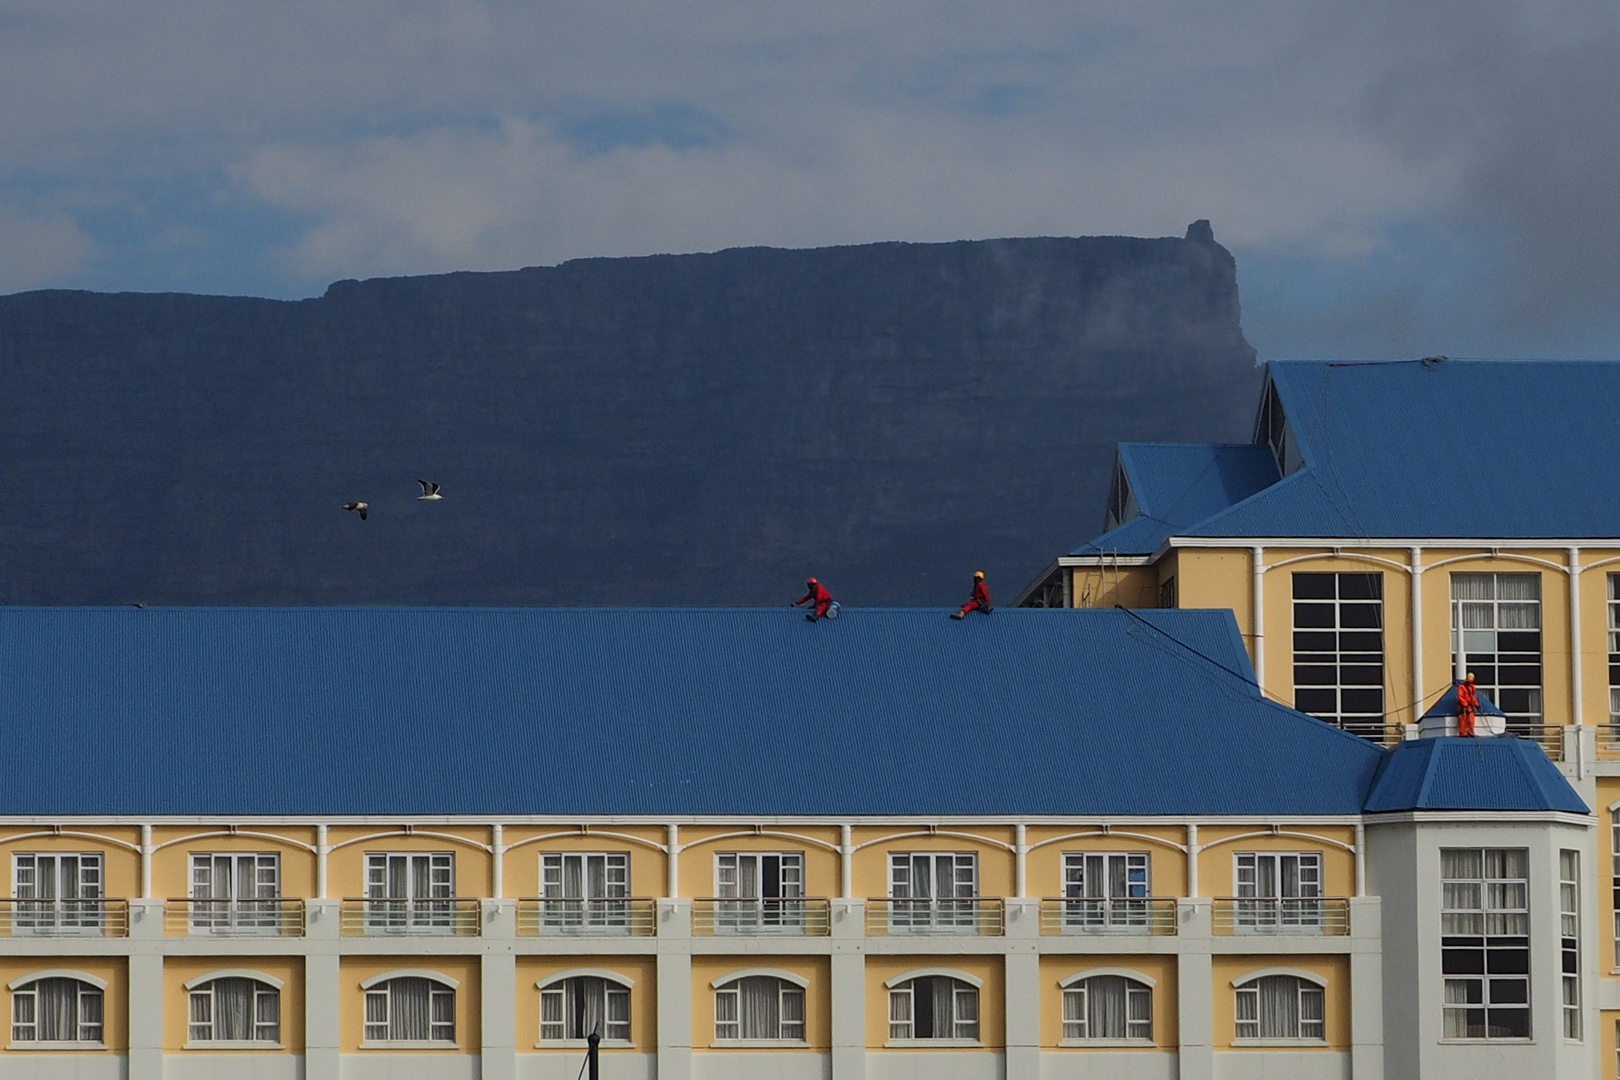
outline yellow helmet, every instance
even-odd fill
[[[985,576],[984,572],[981,570],[979,571],[975,571],[973,575],[975,579],[983,579]]]

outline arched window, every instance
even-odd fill
[[[455,1039],[455,990],[453,986],[424,976],[410,975],[395,977],[373,983],[365,988],[365,1040],[369,1042],[428,1042],[453,1043]]]
[[[1236,988],[1236,1037],[1242,1039],[1324,1039],[1324,992],[1321,985],[1293,975],[1276,974],[1259,977]]]
[[[890,987],[890,1039],[979,1039],[978,989],[967,982],[944,975],[928,975],[916,977]]]
[[[62,1042],[101,1043],[103,1035],[103,989],[93,983],[65,975],[51,975],[12,985],[13,1042],[22,1043]]]
[[[280,1043],[279,988],[267,982],[244,975],[229,975],[189,985],[189,1039],[194,1042],[255,1042]]]
[[[805,1015],[804,988],[784,979],[766,975],[751,975],[735,979],[715,989],[715,1039],[720,1040],[805,1040]]]
[[[565,978],[542,987],[540,998],[540,1041],[582,1040],[594,1032],[606,1040],[630,1041],[630,994],[629,987],[604,977],[582,975]]]
[[[1063,993],[1063,1039],[1151,1040],[1152,1036],[1151,988],[1147,984],[1122,975],[1098,974],[1067,984]]]

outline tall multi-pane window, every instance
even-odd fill
[[[1620,574],[1610,574],[1607,578],[1609,721],[1611,725],[1620,725]],[[1615,738],[1615,734],[1612,730],[1605,742],[1612,744],[1620,744],[1620,739]]]
[[[757,927],[801,926],[805,917],[803,852],[723,852],[716,855],[716,895],[723,900],[716,908],[716,928],[726,930],[744,930]]]
[[[541,989],[541,1014],[540,1037],[543,1041],[582,1040],[594,1033],[609,1041],[628,1041],[630,1037],[630,992],[627,986],[596,976],[575,976],[549,985]]]
[[[377,853],[366,854],[367,929],[395,932],[439,932],[453,924],[454,858],[452,853]]]
[[[927,930],[939,927],[973,927],[976,922],[976,854],[969,853],[890,853],[891,930]]]
[[[279,927],[279,856],[274,853],[192,853],[191,858],[191,924],[193,929],[233,933],[253,930],[276,931]]]
[[[1529,932],[1527,854],[1525,849],[1441,849],[1442,911],[1443,1037],[1450,1039],[1525,1039],[1530,1037],[1529,984]]]
[[[628,926],[629,853],[603,853],[545,853],[541,855],[542,921],[546,928],[607,930]]]
[[[1295,708],[1360,735],[1381,740],[1384,735],[1384,652],[1381,572],[1303,573],[1292,574]]]
[[[890,1038],[899,1040],[922,1039],[959,1039],[976,1040],[979,1036],[979,1001],[977,988],[966,982],[943,975],[915,977],[890,989]]]
[[[1456,655],[1458,626],[1462,628],[1462,644],[1466,671],[1474,673],[1477,686],[1506,714],[1509,731],[1540,736],[1543,719],[1540,575],[1535,573],[1456,573],[1451,576],[1452,603],[1453,663]]]
[[[1096,1039],[1107,1040],[1150,1040],[1152,1036],[1151,1011],[1151,988],[1144,983],[1118,975],[1095,975],[1064,986],[1063,995],[1063,1018],[1062,1037],[1066,1040]]]
[[[19,932],[52,934],[81,932],[99,933],[103,919],[103,861],[100,853],[19,853],[14,856],[15,927]]]
[[[805,1037],[805,997],[803,988],[786,980],[770,976],[746,976],[718,987],[715,992],[715,1040],[749,1040],[802,1041]]]
[[[1068,852],[1063,855],[1064,887],[1064,926],[1075,929],[1144,926],[1148,923],[1149,871],[1149,856],[1147,852]]]
[[[1563,1025],[1564,1037],[1579,1040],[1582,1036],[1580,984],[1580,921],[1579,898],[1580,888],[1579,851],[1565,849],[1559,853],[1560,879],[1560,919]]]

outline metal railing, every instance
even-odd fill
[[[476,899],[392,899],[344,898],[341,903],[340,930],[343,936],[477,936],[480,932],[480,901]]]
[[[1349,904],[1346,898],[1215,898],[1212,903],[1212,932],[1217,935],[1314,936],[1341,936],[1349,934]]]
[[[1000,898],[972,898],[928,899],[873,898],[866,901],[866,932],[868,936],[907,935],[958,935],[999,936],[1004,933],[1005,923],[1004,903]]]
[[[1600,760],[1620,760],[1620,724],[1614,723],[1605,723],[1596,725],[1595,742],[1595,749],[1596,757]]]
[[[1176,935],[1178,927],[1178,901],[1172,898],[1109,899],[1048,898],[1040,901],[1040,933],[1044,936],[1079,935]]]
[[[1380,719],[1368,720],[1345,720],[1340,723],[1342,729],[1377,745],[1391,746],[1400,743],[1405,737],[1405,725],[1398,722],[1391,722]]]
[[[522,936],[653,936],[656,932],[656,905],[653,899],[645,898],[580,899],[523,898],[518,900],[516,912],[516,933]]]
[[[171,898],[164,902],[164,931],[166,936],[301,937],[305,932],[305,909],[302,899],[277,898],[231,900]]]
[[[62,900],[0,899],[0,937],[122,937],[128,934],[128,901],[121,899],[86,899]]]
[[[1509,718],[1507,722],[1505,734],[1536,742],[1551,760],[1556,762],[1562,760],[1564,731],[1563,726],[1530,722],[1524,722]]]
[[[722,898],[697,898],[692,901],[692,934],[698,936],[827,936],[830,932],[830,901],[824,898],[772,898],[750,899]]]

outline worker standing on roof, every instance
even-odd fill
[[[954,619],[963,619],[968,612],[977,611],[987,615],[992,611],[990,596],[985,581],[984,571],[975,571],[971,597],[959,610],[950,616]]]
[[[1474,737],[1476,729],[1476,718],[1479,707],[1479,697],[1475,682],[1474,672],[1468,672],[1465,680],[1457,683],[1457,732],[1459,736]]]
[[[813,622],[820,618],[827,617],[833,605],[832,597],[826,588],[814,576],[806,580],[807,592],[791,605],[796,607],[810,602],[811,610],[806,613],[805,618]]]

